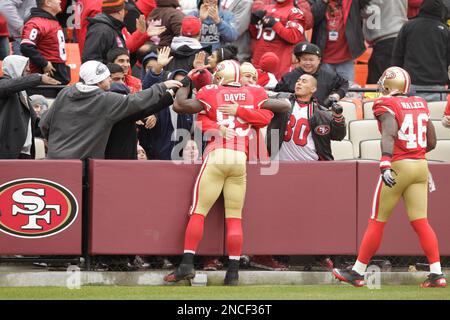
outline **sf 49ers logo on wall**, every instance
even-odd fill
[[[78,204],[76,198],[68,189],[57,183],[42,179],[29,178],[31,179],[21,179],[8,182],[0,186],[0,231],[12,236],[23,238],[42,238],[54,235],[68,228],[76,219],[78,212]]]

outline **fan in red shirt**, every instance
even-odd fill
[[[434,149],[436,145],[436,135],[434,125],[429,119],[429,111],[426,100],[419,97],[407,97],[411,82],[409,74],[403,69],[398,67],[390,67],[384,72],[379,81],[379,87],[384,97],[375,101],[373,111],[378,121],[382,136],[381,143],[382,156],[380,162],[380,169],[381,173],[373,199],[372,212],[367,229],[361,243],[357,260],[352,269],[334,269],[333,274],[338,279],[358,287],[364,286],[364,274],[371,259],[378,249],[381,243],[384,228],[399,200],[403,198],[410,223],[419,239],[430,266],[430,273],[421,286],[425,288],[434,287],[446,287],[446,280],[441,269],[437,236],[429,224],[427,217],[428,184],[429,174],[425,153]]]
[[[68,84],[70,81],[70,69],[66,64],[67,57],[64,32],[56,17],[61,10],[61,0],[37,0],[37,8],[32,8],[30,15],[24,23],[22,34],[21,49],[22,54],[30,59],[30,67],[31,73],[46,73],[63,84]]]
[[[251,35],[255,40],[253,46],[253,57],[252,62],[258,69],[260,66],[260,58],[267,52],[273,52],[280,58],[280,64],[274,75],[279,79],[290,69],[293,49],[296,44],[305,40],[305,20],[303,11],[294,6],[294,0],[277,0],[275,4],[269,5],[252,13],[249,29]]]
[[[10,49],[9,46],[9,33],[7,23],[7,21],[1,12],[0,14],[0,60],[3,60],[7,55],[8,57]]]

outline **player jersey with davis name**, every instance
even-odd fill
[[[373,112],[376,117],[387,112],[391,113],[395,118],[397,122],[399,130],[394,144],[393,161],[404,159],[425,159],[427,143],[427,127],[429,119],[429,110],[426,102],[423,98],[415,96],[409,97],[397,96],[391,97],[383,97],[376,100],[373,106]],[[381,133],[381,124],[378,120],[378,126]]]
[[[262,87],[250,85],[251,86],[239,87],[210,85],[201,89],[196,97],[201,103],[204,109],[199,113],[198,120],[201,124],[202,133],[211,130],[218,130],[221,125],[235,130],[237,137],[231,142],[226,140],[225,138],[219,139],[212,138],[208,143],[205,154],[217,148],[217,147],[231,149],[248,153],[249,140],[255,138],[253,128],[258,128],[266,126],[270,121],[273,116],[272,111],[261,109],[262,104],[269,98]],[[221,112],[217,109],[223,105],[229,105],[232,104],[238,104],[239,106],[236,115],[229,115]]]

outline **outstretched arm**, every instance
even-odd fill
[[[173,106],[173,110],[178,113],[183,114],[194,114],[198,113],[203,110],[203,107],[199,101],[194,99],[188,99],[189,91],[190,93],[190,88],[188,87],[183,87],[178,90]]]

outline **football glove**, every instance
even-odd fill
[[[262,21],[263,27],[268,28],[272,28],[277,22],[274,17],[270,16],[265,16],[267,17],[264,17]]]
[[[391,154],[383,153],[383,154],[380,161],[380,166],[381,176],[383,181],[385,185],[391,188],[396,184],[395,178],[394,178],[393,174],[396,174],[394,170],[391,167],[391,162],[392,156]]]
[[[256,24],[265,16],[266,12],[265,10],[257,10],[251,14],[251,24]]]

